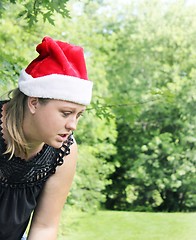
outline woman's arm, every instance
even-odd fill
[[[48,179],[43,190],[42,195],[41,195],[37,206],[34,213],[28,237],[28,240],[41,240],[45,239],[50,240],[56,240],[58,227],[61,213],[62,209],[70,189],[73,179],[75,172],[76,167],[77,151],[77,146],[75,142],[70,148],[71,152],[68,156],[64,157],[64,162],[62,166],[56,168],[56,173]]]

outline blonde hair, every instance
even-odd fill
[[[15,152],[16,153],[23,153],[26,155],[29,148],[23,132],[23,124],[26,108],[27,110],[27,104],[28,96],[23,93],[17,88],[11,91],[10,91],[8,95],[10,99],[7,103],[6,106],[5,123],[7,142],[7,148],[4,154],[10,154],[10,158],[8,159],[11,159]],[[50,99],[46,98],[38,98],[40,104],[47,104]]]
[[[27,99],[28,97],[17,88],[17,89],[13,90],[9,92],[9,97],[11,97],[9,102],[7,102],[6,108],[5,121],[5,125],[7,133],[7,148],[4,154],[10,154],[10,159],[14,154],[16,152],[23,152],[25,155],[27,152],[28,146],[24,136],[23,130],[22,126],[23,126],[24,115],[26,106],[27,106]]]

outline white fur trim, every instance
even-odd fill
[[[20,91],[24,93],[25,95],[33,97],[48,98],[62,100],[66,100],[72,102],[81,104],[86,105],[90,104],[91,99],[92,95],[92,88],[93,84],[91,81],[78,78],[66,75],[57,74],[53,74],[41,77],[34,78],[30,75],[23,69],[20,75],[18,84]]]

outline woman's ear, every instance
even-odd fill
[[[27,106],[28,104],[29,111],[33,114],[35,114],[36,110],[38,106],[39,101],[37,97],[28,97]]]

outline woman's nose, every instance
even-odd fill
[[[68,119],[67,120],[67,121],[65,125],[66,129],[70,129],[71,131],[75,131],[77,126],[77,119],[75,118],[70,118]]]

